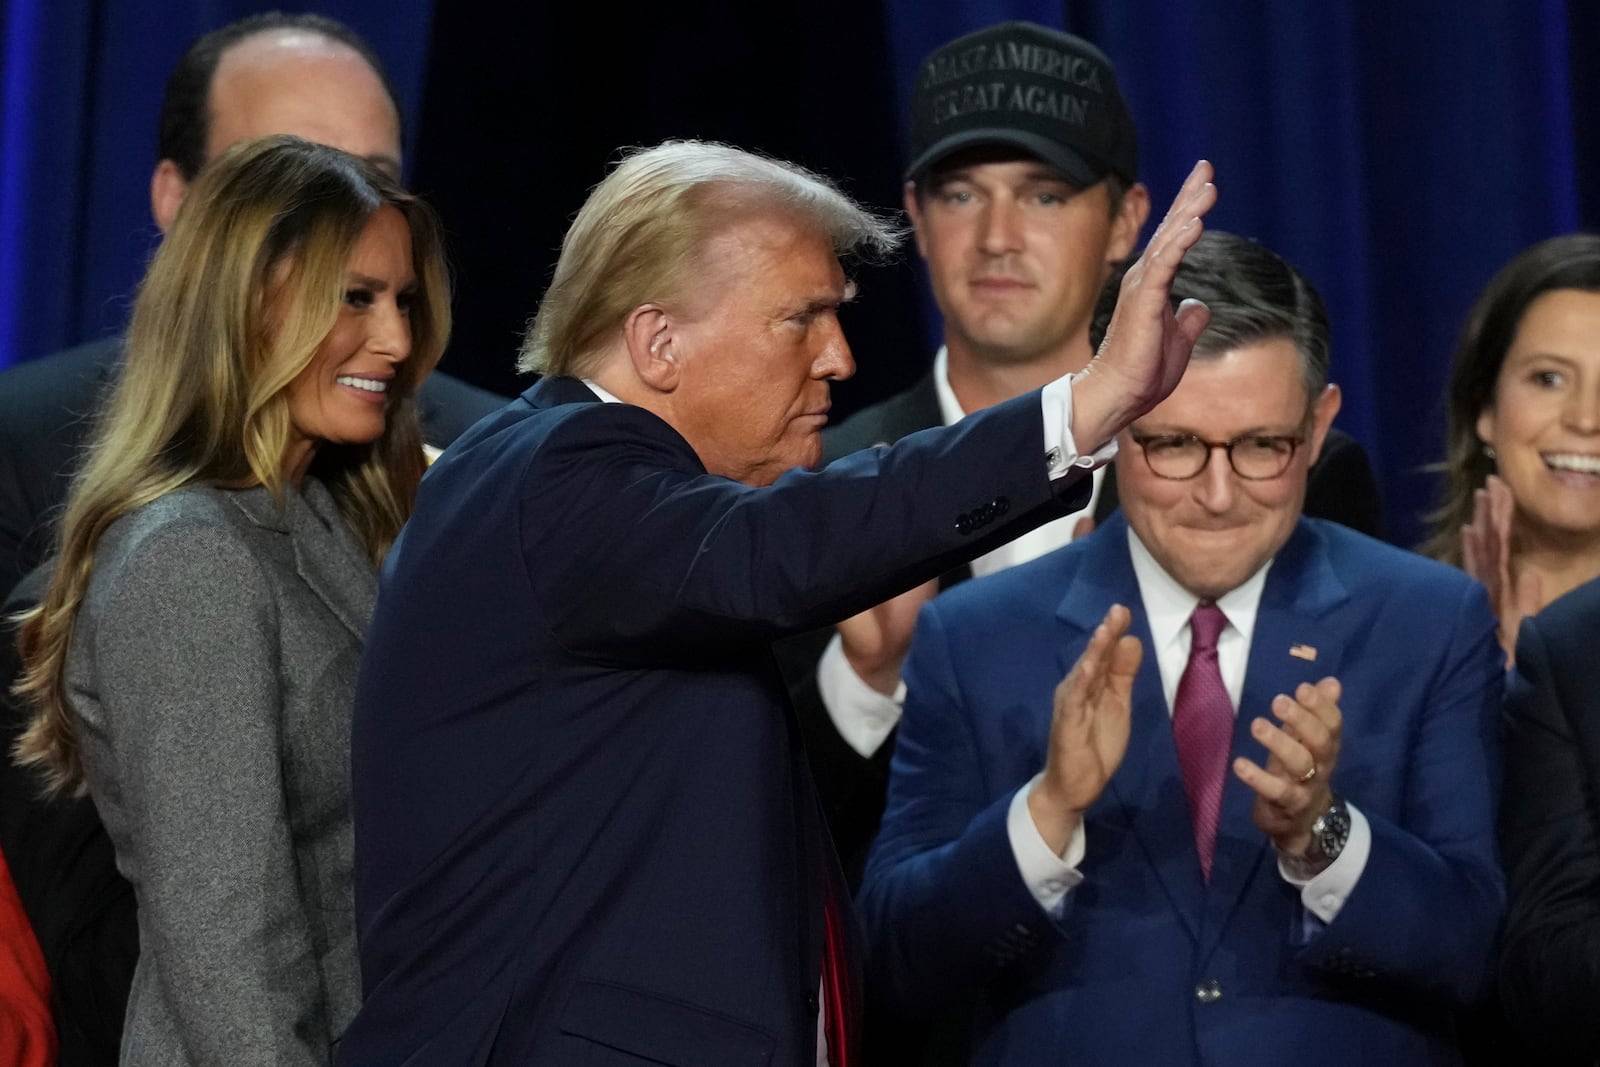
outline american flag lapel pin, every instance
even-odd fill
[[[1315,662],[1317,655],[1317,649],[1313,646],[1302,644],[1292,644],[1289,649],[1289,655],[1310,662]]]

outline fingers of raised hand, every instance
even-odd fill
[[[1152,238],[1152,245],[1156,244],[1156,238],[1166,231],[1205,214],[1216,201],[1216,188],[1212,182],[1214,171],[1209,161],[1199,159],[1188,175]]]
[[[1192,348],[1211,320],[1211,310],[1199,299],[1188,298],[1181,302],[1175,313],[1175,320],[1186,345]]]
[[[1263,767],[1245,757],[1236,757],[1232,764],[1233,773],[1262,800],[1276,807],[1287,808],[1291,802],[1295,791],[1304,789],[1280,774]]]
[[[1104,686],[1108,672],[1129,673],[1137,669],[1139,651],[1137,639],[1133,640],[1133,658],[1131,670],[1127,665],[1129,652],[1123,639],[1130,624],[1131,614],[1123,605],[1113,605],[1092,635],[1089,642],[1068,674],[1056,688],[1054,702],[1056,717],[1084,717]]]
[[[1267,771],[1288,785],[1300,784],[1318,761],[1309,747],[1282,727],[1274,725],[1263,718],[1255,718],[1250,725],[1251,735],[1269,752]],[[1275,703],[1273,712],[1278,713],[1278,708]]]
[[[1156,280],[1164,285],[1169,281],[1183,255],[1200,237],[1204,230],[1202,219],[1217,202],[1217,189],[1211,182],[1212,170],[1209,162],[1202,160],[1196,164],[1138,260],[1125,274],[1121,291],[1126,293],[1143,286],[1147,273],[1154,272]]]
[[[1494,530],[1504,539],[1509,540],[1510,528],[1515,509],[1515,503],[1509,485],[1497,475],[1490,474],[1487,479],[1483,490],[1487,495],[1490,515]]]

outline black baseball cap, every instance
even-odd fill
[[[912,106],[911,164],[905,178],[916,181],[947,155],[972,147],[996,144],[1013,146],[1058,168],[1069,179],[1086,187],[1113,173],[1129,183],[1137,181],[1137,143],[1133,121],[1109,60],[1096,47],[1081,38],[1029,22],[1011,21],[958,38],[933,52],[918,70]]]

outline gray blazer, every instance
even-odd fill
[[[119,867],[136,889],[141,947],[124,1028],[122,1064],[167,1065],[329,1064],[333,1046],[358,1008],[360,993],[352,903],[352,827],[349,806],[350,719],[358,660],[376,589],[376,570],[341,519],[326,488],[310,478],[281,512],[265,489],[229,491],[189,486],[116,521],[101,542],[67,663],[68,700],[77,718],[87,782],[115,847]]]

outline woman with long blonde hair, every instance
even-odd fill
[[[362,638],[376,592],[376,568],[409,514],[425,463],[413,395],[442,352],[450,324],[441,231],[433,212],[366,161],[294,138],[274,137],[235,146],[204,171],[148,269],[133,309],[124,368],[67,503],[50,588],[20,630],[25,672],[17,690],[34,711],[15,756],[40,771],[49,789],[90,792],[137,897],[141,954],[126,1015],[122,1061],[143,1064],[323,1063],[360,1002],[351,895],[353,858],[348,776],[350,711]]]

